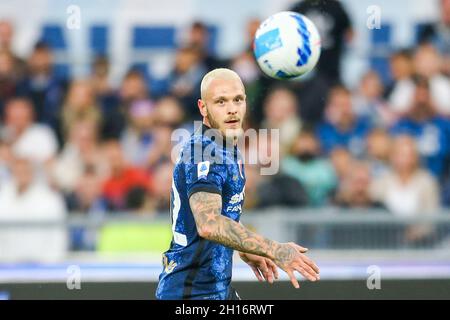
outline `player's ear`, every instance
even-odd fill
[[[198,107],[202,116],[205,117],[207,116],[207,112],[206,105],[203,101],[202,99],[198,99]]]

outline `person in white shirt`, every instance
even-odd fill
[[[96,123],[92,119],[76,120],[71,126],[68,136],[68,140],[66,141],[62,150],[49,164],[50,170],[50,180],[55,184],[57,188],[67,194],[74,191],[85,171],[87,167],[93,167],[97,173],[104,173],[107,167],[100,154],[100,148],[98,144],[98,128]]]
[[[12,163],[12,177],[0,185],[0,262],[46,262],[59,261],[65,257],[68,243],[67,233],[63,223],[67,213],[63,197],[51,189],[39,179],[35,179],[33,162],[23,158],[17,158]],[[45,226],[41,223],[50,223]]]
[[[34,117],[33,107],[30,101],[24,98],[14,98],[7,103],[5,107],[5,124],[1,131],[1,136],[2,140],[11,146],[13,153],[17,156],[27,158],[35,162],[44,163],[56,155],[58,146],[56,137],[53,131],[45,125],[34,123],[33,117]]]
[[[412,61],[415,74],[424,77],[429,80],[431,98],[438,114],[446,116],[450,116],[450,80],[440,72],[443,59],[436,49],[430,44],[422,44],[414,53]],[[394,112],[401,114],[408,112],[412,104],[414,97],[415,86],[412,79],[405,79],[399,81],[389,97],[390,106]]]
[[[420,215],[433,215],[437,213],[439,208],[439,189],[438,184],[434,177],[427,171],[420,166],[418,151],[414,139],[406,135],[400,135],[393,139],[391,155],[391,165],[392,169],[389,172],[375,180],[370,189],[373,200],[378,201],[384,205],[387,209],[395,215],[401,217],[416,217]],[[422,224],[420,225],[414,225],[408,228],[405,236],[408,242],[415,242],[432,235],[432,227]]]

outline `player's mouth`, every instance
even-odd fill
[[[240,124],[240,120],[235,118],[233,119],[229,119],[224,122],[227,124],[233,126],[237,124]]]

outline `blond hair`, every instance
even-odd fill
[[[200,88],[201,94],[201,99],[205,101],[206,95],[206,93],[212,81],[216,79],[237,79],[242,85],[244,87],[243,83],[238,74],[234,71],[230,69],[224,68],[217,68],[207,73],[203,78],[201,82]]]

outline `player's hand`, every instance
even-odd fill
[[[261,282],[265,280],[270,283],[273,283],[274,279],[278,279],[278,272],[277,267],[273,261],[267,258],[252,254],[247,253],[239,252],[241,259],[249,265],[253,271],[257,278]]]
[[[294,274],[295,270],[296,271],[303,275],[307,280],[313,281],[320,280],[319,273],[319,269],[317,265],[309,258],[304,254],[308,249],[300,246],[292,242],[287,243],[281,243],[279,248],[277,249],[276,254],[274,261],[279,267],[287,273],[292,283],[295,288],[299,288],[299,284]]]

